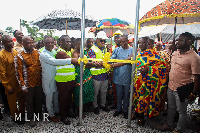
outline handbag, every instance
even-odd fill
[[[193,91],[194,86],[194,82],[189,83],[187,84],[177,88],[177,92],[179,96],[180,102],[185,102],[185,98],[187,98]]]

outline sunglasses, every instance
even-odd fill
[[[100,42],[102,42],[106,43],[106,40],[100,40]]]

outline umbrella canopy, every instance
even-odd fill
[[[98,32],[102,30],[106,33],[108,37],[112,37],[115,32],[119,30],[124,34],[126,34],[133,33],[134,29],[134,26],[130,23],[126,21],[118,19],[119,18],[109,18],[101,20],[97,23],[96,27],[91,28],[89,31],[90,32],[98,33]]]
[[[139,37],[148,36],[152,39],[156,40],[155,39],[157,38],[157,34],[159,34],[161,36],[163,44],[164,43],[169,42],[169,40],[173,40],[174,30],[174,25],[168,24],[163,24],[165,25],[151,26],[146,26],[142,27],[140,32],[139,33]],[[200,37],[200,23],[192,23],[188,24],[177,24],[176,28],[177,28],[176,32],[175,39],[178,39],[179,35],[185,32],[190,32],[192,34],[196,37]]]
[[[77,12],[74,11],[69,9],[64,9],[66,10],[56,10],[51,12],[46,15],[39,17],[35,22],[34,20],[33,25],[37,25],[40,29],[53,29],[62,30],[66,30],[66,19],[67,21],[67,30],[81,30],[81,20],[82,16],[81,13]],[[86,16],[85,19],[85,27],[91,27],[95,26],[97,21],[96,21],[90,16]]]
[[[200,29],[200,23],[196,23],[198,24],[179,24],[175,27],[177,27],[175,39],[178,39],[179,35],[185,32],[189,32],[195,36],[196,38],[200,37],[200,31],[199,33]],[[161,32],[163,42],[168,42],[168,41],[173,39],[173,31],[174,27],[171,25],[169,26],[162,31]]]
[[[140,26],[156,25],[167,24],[173,24],[175,23],[175,19],[173,18],[177,17],[177,24],[184,24],[196,22],[200,22],[200,1],[198,0],[166,0],[150,10],[140,19]]]

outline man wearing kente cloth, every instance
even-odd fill
[[[147,49],[148,43],[148,37],[142,37],[139,41],[139,46],[141,50],[141,51],[137,56],[136,58],[138,62],[137,65],[137,78],[135,81],[134,88],[133,101],[133,105],[135,108],[135,113],[133,117],[131,118],[134,119],[139,118],[138,125],[144,125],[144,115],[148,115],[150,119],[151,117],[159,115],[161,100],[162,102],[162,95],[166,90],[166,76],[165,74],[166,70],[166,66],[165,62],[157,52],[153,49]]]

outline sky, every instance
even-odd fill
[[[5,31],[6,27],[12,27],[16,30],[20,30],[20,19],[25,20],[29,22],[36,19],[57,9],[71,9],[75,11],[82,12],[82,0],[2,0],[1,3],[1,8],[0,25],[0,29]],[[96,20],[100,20],[106,18],[110,18],[115,17],[120,19],[125,20],[133,24],[134,25],[135,24],[136,6],[136,1],[138,0],[85,0],[85,11],[86,15],[89,15],[96,19]],[[139,18],[141,18],[144,14],[150,10],[155,6],[160,3],[164,1],[165,0],[140,0],[140,5]],[[56,32],[57,36],[65,33],[65,30],[61,32]],[[27,34],[25,27],[24,29],[23,27],[22,31],[26,36]],[[69,33],[70,36],[70,30],[68,33]]]

